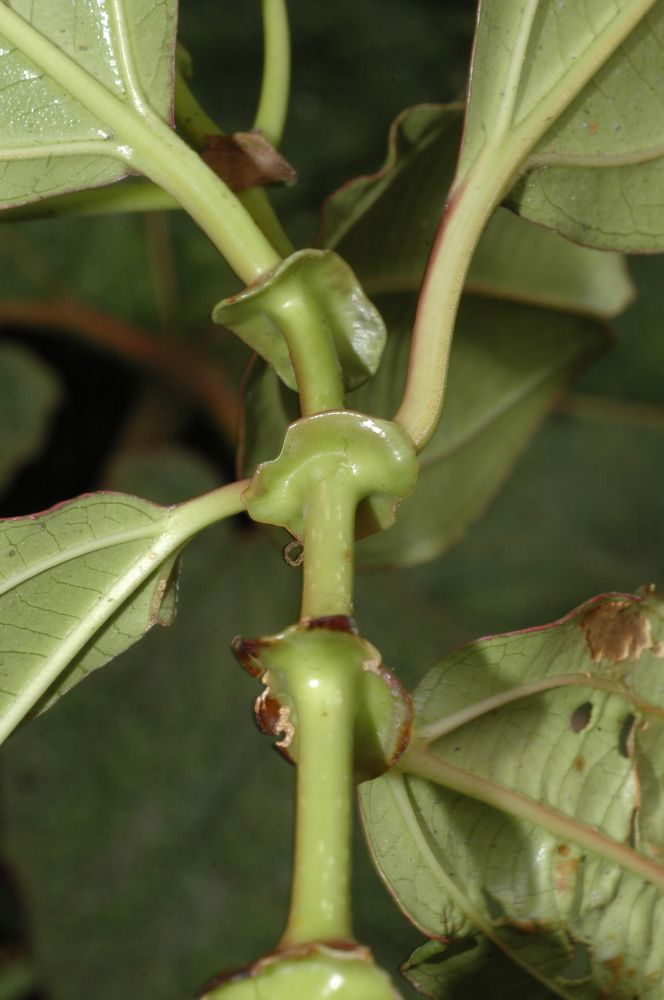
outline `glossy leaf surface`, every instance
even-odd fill
[[[617,999],[660,998],[663,990],[661,945],[664,916],[661,803],[656,789],[664,740],[661,670],[664,653],[664,601],[650,591],[639,597],[611,595],[593,600],[553,625],[478,641],[452,655],[427,674],[416,691],[417,733],[431,742],[427,760],[439,768],[436,780],[390,774],[361,791],[365,823],[376,862],[402,908],[426,934],[463,942],[479,930],[562,997],[592,998],[603,992]],[[479,779],[468,796],[455,779],[463,773]]]
[[[68,81],[67,70],[59,81],[43,68],[44,39],[61,49],[74,66],[110,96],[141,114],[147,105],[163,119],[170,115],[176,11],[175,0],[101,0],[96,4],[63,6],[56,0],[14,0],[0,9],[0,205],[18,205],[63,192],[107,184],[124,176],[127,171],[115,148],[114,135],[105,121],[85,107],[84,79]],[[17,15],[34,33],[29,32],[22,45],[11,42]]]
[[[461,185],[481,160],[512,164],[513,176],[525,174],[507,200],[526,217],[552,227],[587,245],[631,251],[658,250],[664,246],[664,214],[661,209],[663,134],[661,109],[664,92],[660,53],[664,39],[664,4],[659,0],[620,0],[574,3],[486,0],[481,4],[472,69],[466,131],[455,188]]]
[[[17,345],[7,344],[0,345],[0,491],[8,485],[16,471],[39,452],[44,443],[48,430],[48,421],[60,399],[61,391],[56,377],[43,362],[28,350]]]

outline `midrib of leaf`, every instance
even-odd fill
[[[623,8],[558,80],[551,90],[518,124],[514,123],[514,90],[524,66],[515,59],[507,77],[511,89],[506,89],[504,111],[500,108],[496,117],[497,125],[471,162],[464,166],[462,146],[461,168],[454,180],[443,219],[434,243],[420,298],[414,329],[407,381],[402,402],[394,419],[408,432],[418,451],[422,450],[434,432],[442,409],[453,329],[459,301],[472,256],[490,216],[519,177],[533,148],[658,0],[633,0],[629,7]],[[534,0],[528,0],[517,40],[519,46],[526,46],[530,33]]]
[[[157,521],[139,528],[91,540],[78,546],[64,550],[27,567],[24,573],[13,576],[7,581],[0,583],[0,597],[31,579],[35,578],[43,573],[87,554],[133,541],[155,537],[165,533]]]
[[[219,177],[207,167],[195,151],[188,147],[159,116],[144,99],[134,72],[130,40],[122,13],[121,0],[113,0],[112,6],[126,84],[136,103],[129,105],[112,93],[99,81],[19,15],[0,2],[0,34],[4,36],[68,93],[110,128],[116,141],[101,139],[93,153],[122,160],[129,168],[145,175],[174,197],[204,231],[241,279],[249,284],[278,264],[280,257],[237,199]]]
[[[51,654],[47,655],[44,668],[26,685],[0,717],[0,743],[6,738],[56,681],[72,660],[147,579],[157,571],[168,559],[175,559],[186,542],[204,528],[243,509],[243,494],[249,482],[243,480],[225,486],[179,505],[167,511],[164,522],[148,525],[104,539],[96,546],[92,541],[76,548],[76,554],[80,555],[136,539],[154,537],[153,543],[143,555],[102,594],[94,607],[82,617],[66,637]],[[61,556],[47,561],[54,567],[69,560]],[[41,564],[29,577],[45,571],[45,564]],[[5,593],[14,588],[5,588]]]
[[[46,664],[15,698],[11,705],[0,717],[0,742],[6,738],[55,682],[63,671],[103,625],[117,612],[136,589],[152,575],[169,558],[176,557],[178,548],[170,535],[164,535],[122,576],[106,594],[102,595],[94,608],[81,618],[64,640],[60,641],[54,653],[46,657]]]
[[[526,52],[536,12],[541,0],[529,0],[519,30],[515,52],[505,86],[505,102],[500,108],[491,137],[468,170],[468,174],[485,155],[505,161],[515,170],[524,170],[527,165],[526,157],[530,151],[619,47],[658,0],[634,0],[631,5],[617,13],[615,17],[561,76],[548,94],[519,121],[515,121],[516,100],[523,67],[523,57]],[[507,170],[509,185],[516,179]]]
[[[531,798],[494,780],[486,778],[452,764],[415,744],[409,748],[396,766],[399,771],[419,777],[473,798],[512,816],[541,828],[556,837],[573,842],[620,867],[664,892],[664,867],[591,826],[571,818],[559,810]]]
[[[131,50],[131,41],[127,31],[126,14],[123,0],[111,0],[111,8],[114,24],[114,33],[118,49],[121,70],[133,106],[138,113],[146,117],[152,114],[153,110],[146,99],[139,81]]]
[[[109,90],[90,73],[43,35],[31,24],[2,3],[0,7],[0,33],[9,39],[13,44],[68,93],[120,135],[128,139],[136,129],[136,109],[128,105]],[[126,161],[128,152],[108,139],[100,139],[98,146],[91,142],[95,155],[109,155]],[[126,71],[126,52],[122,57],[122,66]],[[118,15],[114,5],[114,18]],[[155,116],[154,112],[150,112],[150,117]]]
[[[401,815],[405,826],[419,852],[445,889],[446,893],[453,898],[459,908],[480,931],[498,947],[507,953],[514,962],[536,979],[552,988],[538,972],[520,959],[520,957],[506,950],[494,926],[476,909],[467,896],[455,884],[446,873],[432,849],[426,836],[415,815],[415,807],[411,799],[403,776],[393,771],[382,779],[387,782],[397,809]],[[419,927],[424,933],[428,933],[425,927]],[[406,773],[416,773],[410,770]]]
[[[558,675],[521,685],[485,698],[451,714],[424,725],[415,731],[414,738],[423,741],[428,745],[475,720],[515,701],[564,686],[577,686],[606,692],[620,697],[644,713],[664,720],[664,709],[645,700],[634,694],[626,687],[617,683],[584,673]]]
[[[517,99],[524,60],[532,33],[533,24],[539,7],[539,0],[527,0],[523,10],[516,41],[511,57],[508,75],[504,85],[503,92],[504,100],[495,119],[493,131],[495,136],[500,137],[506,133],[511,126]]]

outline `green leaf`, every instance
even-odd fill
[[[401,968],[402,973],[421,993],[437,1000],[466,1000],[469,996],[480,997],[490,993],[492,1000],[521,1000],[526,997],[530,1000],[551,1000],[554,994],[543,985],[535,982],[526,972],[509,960],[505,954],[490,941],[479,933],[457,942],[445,943],[431,940],[418,948]]]
[[[6,343],[0,346],[0,490],[4,489],[23,465],[39,453],[45,442],[49,427],[49,420],[61,398],[61,388],[55,376],[34,354],[21,346]]]
[[[518,175],[521,179],[507,201],[526,217],[552,227],[587,245],[633,251],[664,248],[664,213],[661,207],[661,160],[664,144],[661,105],[664,94],[660,52],[664,38],[664,4],[659,0],[616,0],[610,3],[560,3],[555,0],[484,0],[480,7],[463,144],[455,187],[459,194],[471,175],[485,177],[485,168],[494,173],[505,186],[500,195],[504,197]]]
[[[0,205],[7,206],[23,204],[64,192],[107,184],[125,176],[128,171],[116,148],[117,143],[109,123],[84,104],[87,78],[89,91],[98,89],[111,99],[140,112],[148,106],[163,120],[170,116],[176,17],[175,0],[103,0],[93,5],[74,5],[64,10],[58,0],[14,0],[0,9],[0,163]],[[48,50],[47,40],[62,50],[71,66],[62,79],[43,68],[42,53]]]
[[[138,498],[114,493],[93,493],[39,514],[0,521],[0,737],[6,737],[23,719],[51,706],[55,700],[90,673],[126,649],[155,624],[169,624],[175,610],[178,553],[186,541],[201,528],[235,509],[224,510],[223,490],[169,509],[160,507]]]
[[[618,1000],[659,1000],[662,994],[662,922],[664,918],[664,887],[662,806],[655,776],[662,771],[664,703],[660,683],[664,647],[664,599],[649,591],[640,596],[614,594],[592,600],[560,621],[542,628],[479,640],[447,658],[427,674],[415,692],[418,737],[429,747],[408,752],[401,775],[393,773],[362,788],[361,793],[366,830],[377,865],[402,908],[426,934],[461,943],[478,930],[561,996],[589,1000],[602,993]]]

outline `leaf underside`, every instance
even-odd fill
[[[434,756],[561,813],[624,846],[629,854],[648,860],[662,885],[664,810],[660,786],[664,749],[664,599],[650,591],[640,596],[614,594],[595,599],[551,626],[479,640],[447,658],[427,674],[415,692],[418,731],[441,734],[430,747]],[[452,945],[450,958],[476,944],[484,954],[490,941],[562,997],[593,1000],[602,995],[620,1000],[660,1000],[664,995],[664,896],[660,887],[597,852],[547,832],[544,811],[541,826],[510,813],[509,793],[502,811],[425,779],[392,774],[363,787],[361,795],[365,826],[376,864],[400,906],[421,930]],[[447,983],[466,975],[457,962],[440,958],[421,973],[444,997]],[[451,720],[462,711],[466,720],[455,725]]]
[[[155,547],[168,524],[168,510],[135,497],[106,493],[87,495],[40,514],[0,521],[0,735],[5,736],[25,717],[42,711],[87,675],[129,647],[154,624],[169,624],[175,611],[177,545]]]
[[[523,162],[515,161],[520,178],[506,201],[526,218],[548,226],[588,246],[634,252],[664,250],[664,78],[661,53],[664,42],[664,2],[658,0],[583,0],[579,3],[529,0],[482,0],[471,75],[467,121],[457,183],[461,183],[472,166],[494,146],[505,148],[516,134],[531,147]],[[590,80],[579,87],[574,81],[591,62],[595,69]],[[577,94],[569,102],[570,87]]]
[[[2,35],[2,13],[0,9],[0,207],[20,205],[62,193],[111,183],[125,176],[128,170],[122,160],[111,154],[115,138],[108,124],[88,110],[74,92],[45,73],[27,52],[21,51]],[[171,117],[176,16],[176,0],[98,0],[93,4],[64,4],[59,0],[12,0],[7,6],[63,51],[116,98],[138,109],[144,101],[164,120]]]

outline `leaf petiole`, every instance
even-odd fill
[[[278,146],[282,137],[288,108],[290,79],[290,40],[286,0],[262,0],[264,35],[264,68],[259,103],[253,127],[259,129],[274,146]]]

